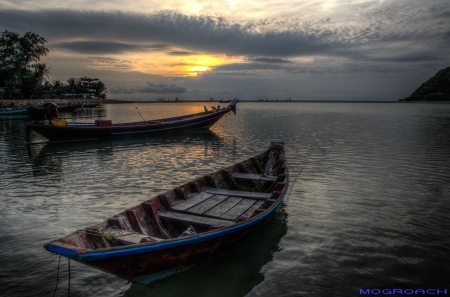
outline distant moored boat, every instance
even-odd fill
[[[63,120],[53,120],[52,124],[38,123],[27,124],[27,142],[29,137],[29,131],[31,130],[43,136],[51,141],[86,140],[108,138],[130,135],[139,135],[156,133],[161,132],[170,132],[191,129],[208,128],[215,124],[222,116],[231,111],[236,111],[236,105],[239,100],[233,100],[227,107],[211,111],[207,111],[199,113],[174,117],[140,121],[136,122],[114,123],[110,120],[96,120],[95,123],[85,124],[75,123],[71,124]]]

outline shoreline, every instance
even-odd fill
[[[270,101],[248,100],[240,100],[239,103],[406,103],[404,104],[413,103],[420,103],[443,104],[450,104],[450,101],[372,101],[366,101],[358,100],[360,101],[340,100],[301,100],[279,101],[274,100]],[[170,104],[177,103],[204,103],[215,104],[215,103],[222,104],[226,104],[230,102],[211,101],[197,100],[161,101],[140,101],[132,100],[132,101],[112,99],[106,99],[104,103],[109,104],[116,104],[139,103],[151,103],[149,104],[158,103],[166,103]]]
[[[66,106],[77,105],[85,103],[99,103],[104,104],[106,100],[104,99],[90,99],[79,98],[75,99],[2,99],[3,109],[12,108],[23,107],[21,108],[31,107],[37,105],[42,105],[48,102],[53,102],[60,106]]]
[[[86,103],[115,104],[131,104],[142,103],[149,104],[160,103],[165,104],[188,103],[220,104],[228,104],[229,102],[195,100],[169,101],[152,101],[130,100],[132,101],[115,99],[90,99],[79,98],[75,99],[3,99],[3,109],[15,108],[20,107],[24,108],[38,105],[42,105],[47,102],[53,102],[61,106],[65,106],[76,105]],[[260,104],[271,103],[390,103],[413,104],[450,104],[450,101],[375,101],[371,100],[369,101],[331,100],[290,100],[278,101],[274,100],[270,101],[248,100],[241,100],[240,103],[262,103]]]

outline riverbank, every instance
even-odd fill
[[[48,102],[53,102],[60,106],[66,106],[77,105],[85,103],[107,103],[105,99],[90,99],[78,98],[76,99],[15,99],[11,100],[9,99],[3,100],[3,109],[21,107],[25,108],[37,105],[42,105]]]

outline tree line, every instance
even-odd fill
[[[87,77],[77,78],[73,77],[68,79],[66,84],[58,80],[49,81],[50,69],[46,63],[39,63],[41,57],[46,56],[50,51],[44,46],[47,41],[36,33],[28,32],[21,36],[17,33],[12,32],[5,30],[0,39],[0,88],[3,87],[6,91],[3,97],[16,98],[53,98],[68,97],[72,98],[76,97],[93,96],[102,98],[106,98],[107,89],[102,81],[97,78],[91,78]]]

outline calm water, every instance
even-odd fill
[[[34,143],[29,150],[24,144],[26,125],[22,122],[0,122],[0,215],[1,221],[0,244],[0,296],[51,296],[55,288],[58,258],[42,249],[43,244],[89,225],[97,223],[156,194],[264,151],[271,140],[285,140],[288,162],[302,173],[295,182],[291,194],[273,216],[245,242],[219,258],[187,274],[154,289],[128,283],[124,280],[71,261],[70,296],[315,296],[359,296],[359,288],[437,288],[450,290],[450,105],[442,104],[274,103],[238,103],[238,114],[222,118],[211,130],[100,142],[59,144]],[[95,115],[105,115],[114,121],[140,120],[135,105],[146,119],[201,111],[204,104],[181,104],[145,104],[107,105],[91,112]],[[62,258],[57,296],[67,296],[68,280],[68,260]],[[42,138],[34,137],[33,142],[42,142]]]

